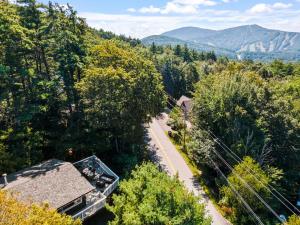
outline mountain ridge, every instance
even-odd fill
[[[213,50],[219,55],[225,55],[231,58],[240,58],[242,59],[247,58],[255,60],[258,59],[269,60],[277,58],[285,60],[300,60],[300,33],[296,32],[289,32],[272,29],[268,29],[258,25],[254,24],[252,25],[246,25],[219,30],[206,29],[195,27],[184,27],[162,33],[161,35],[150,36],[141,40],[144,44],[148,45],[154,42],[159,45],[174,45],[178,44],[183,45],[185,44],[196,50],[202,51]]]

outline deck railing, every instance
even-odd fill
[[[81,163],[85,163],[88,162],[92,160],[98,164],[101,170],[102,170],[107,174],[114,177],[115,179],[113,183],[108,186],[105,190],[101,192],[103,196],[104,197],[99,200],[98,200],[90,206],[87,207],[73,216],[74,219],[81,218],[79,219],[83,220],[92,215],[98,211],[105,206],[106,201],[106,197],[110,195],[117,187],[119,182],[119,177],[104,163],[94,155],[74,163],[75,166]]]
[[[104,195],[104,197],[100,199],[91,205],[87,207],[81,211],[76,214],[72,216],[74,220],[75,219],[80,218],[82,221],[88,217],[94,214],[105,206],[106,202],[106,198]]]
[[[108,196],[115,190],[118,185],[119,181],[119,178],[117,179],[103,191],[103,195]]]
[[[101,168],[103,168],[103,169],[107,174],[112,176],[115,177],[115,181],[110,185],[103,191],[103,194],[106,196],[110,195],[116,188],[118,185],[119,181],[119,177],[108,167],[100,160],[96,157],[95,156],[95,160],[99,163]]]

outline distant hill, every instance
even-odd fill
[[[285,60],[300,60],[300,33],[293,32],[289,32],[267,29],[257,25],[246,25],[218,31],[193,27],[185,27],[166,32],[160,35],[152,36],[143,39],[142,41],[145,45],[154,42],[159,45],[164,45],[169,44],[173,45],[178,44],[186,44],[190,47],[201,51],[214,50],[218,54],[223,54],[230,57],[244,59],[242,58],[268,60],[278,58]]]
[[[166,36],[180,39],[182,40],[191,41],[204,38],[208,36],[210,36],[216,33],[218,31],[213,30],[205,29],[194,27],[185,27],[181,28],[166,32],[161,35]]]
[[[235,58],[237,57],[236,52],[225,49],[217,47],[216,47],[206,44],[199,43],[195,43],[191,41],[186,41],[179,39],[171,37],[169,37],[161,35],[154,35],[146,38],[142,39],[142,43],[146,45],[150,45],[154,43],[158,45],[173,45],[171,46],[180,45],[187,45],[189,48],[194,49],[198,51],[213,51],[218,55],[225,55],[231,58]]]

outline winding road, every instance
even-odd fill
[[[153,160],[164,170],[171,176],[178,174],[179,179],[183,182],[187,189],[192,192],[196,195],[201,197],[201,202],[206,204],[206,208],[207,214],[211,217],[213,221],[212,225],[231,225],[217,210],[213,204],[209,199],[201,187],[198,181],[194,177],[192,172],[180,154],[176,149],[165,133],[165,132],[169,130],[168,126],[166,124],[166,119],[167,115],[163,114],[161,118],[154,118],[147,129],[148,130],[148,134],[150,149],[153,155]]]

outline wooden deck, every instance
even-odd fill
[[[110,176],[114,178],[114,180],[112,183],[106,184],[103,188],[99,188],[96,183],[95,181],[90,180],[90,183],[95,187],[94,191],[87,194],[86,197],[86,206],[82,209],[71,216],[75,219],[79,218],[82,220],[84,220],[89,217],[93,215],[104,207],[106,202],[106,198],[117,188],[119,181],[119,177],[108,167],[98,158],[96,156],[92,156],[77,162],[73,164],[81,173],[84,168],[90,168],[88,167],[95,169],[95,173],[100,174],[105,174]]]

